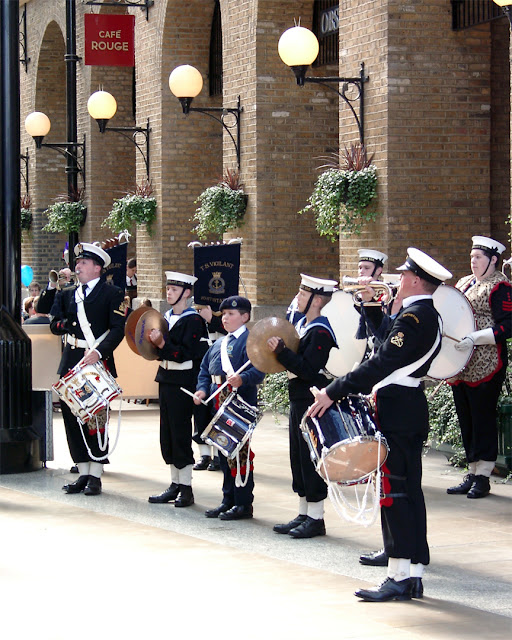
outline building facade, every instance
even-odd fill
[[[471,235],[490,235],[510,246],[510,27],[505,16],[471,20],[467,29],[453,22],[457,3],[449,0],[344,0],[340,3],[308,0],[156,0],[148,8],[75,3],[77,56],[84,57],[84,13],[118,13],[135,15],[135,67],[77,65],[77,139],[86,141],[85,192],[88,214],[79,238],[85,241],[106,240],[112,233],[101,225],[116,198],[134,189],[147,175],[143,156],[129,140],[112,132],[101,133],[87,111],[88,96],[101,88],[115,95],[119,107],[112,126],[150,126],[150,174],[158,207],[153,233],[138,228],[128,253],[138,260],[139,297],[164,300],[164,270],[192,271],[193,254],[187,243],[197,239],[191,231],[196,197],[237,164],[234,144],[219,122],[196,112],[184,117],[178,100],[169,92],[168,75],[178,65],[191,64],[201,71],[205,84],[193,106],[229,108],[241,103],[240,173],[249,201],[242,228],[224,238],[243,237],[241,275],[248,295],[256,307],[255,318],[268,316],[289,303],[298,286],[300,272],[338,280],[342,274],[354,275],[359,247],[375,247],[389,254],[388,272],[402,262],[408,245],[420,248],[445,264],[457,277],[468,272]],[[333,24],[339,20],[336,55],[308,70],[308,75],[354,77],[365,63],[364,139],[378,171],[378,218],[358,236],[343,237],[335,244],[317,234],[312,213],[298,214],[307,202],[324,157],[360,140],[354,117],[336,92],[314,83],[299,88],[290,69],[278,58],[278,37],[296,21],[311,29],[315,11],[329,11]],[[53,124],[45,141],[63,141],[66,136],[66,2],[62,0],[30,0],[20,3],[21,27],[27,62],[20,62],[22,123],[31,111],[44,111]],[[22,263],[32,265],[37,280],[45,280],[49,269],[59,267],[66,237],[41,231],[46,207],[68,189],[64,158],[50,149],[37,149],[22,126],[22,153],[28,150],[29,194],[32,200],[33,226],[22,247]]]

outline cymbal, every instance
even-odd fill
[[[137,323],[135,334],[135,344],[140,355],[147,360],[156,360],[159,356],[159,351],[150,341],[148,337],[151,330],[156,329],[160,330],[165,338],[168,333],[168,324],[164,317],[155,309],[149,308],[146,312],[142,314]]]
[[[142,305],[135,310],[131,311],[127,319],[125,326],[125,337],[128,345],[132,351],[138,355],[140,355],[135,343],[135,332],[138,321],[142,315],[151,308],[144,305]]]
[[[285,367],[278,361],[275,353],[268,348],[267,341],[268,339],[275,336],[283,339],[287,347],[297,353],[300,339],[295,328],[291,323],[284,319],[276,317],[269,317],[258,321],[251,329],[247,341],[246,348],[249,358],[254,366],[261,371],[267,373],[274,373],[285,371]]]

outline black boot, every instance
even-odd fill
[[[388,562],[388,556],[384,548],[379,550],[366,554],[361,555],[359,559],[360,564],[364,565],[373,566],[387,566]]]
[[[188,485],[184,485],[180,484],[179,487],[179,495],[175,501],[174,507],[186,507],[190,506],[194,504],[194,498],[192,490],[192,487]]]
[[[459,485],[448,488],[447,491],[448,494],[467,494],[475,481],[475,474],[467,474]]]
[[[89,479],[89,475],[83,475],[78,478],[75,482],[64,485],[62,488],[66,493],[70,494],[74,494],[82,492],[86,487],[88,483]]]
[[[288,534],[289,535],[294,538],[309,538],[326,535],[325,523],[323,519],[314,519],[308,516],[303,522],[296,527],[290,530]]]
[[[298,516],[289,522],[284,524],[277,524],[273,527],[273,531],[280,534],[287,534],[293,529],[297,527],[305,521],[308,515],[299,514]]]
[[[474,482],[471,488],[467,494],[467,498],[474,499],[486,497],[490,492],[490,482],[488,477],[481,475],[476,475],[474,478]]]
[[[377,587],[369,589],[360,589],[354,593],[356,596],[361,598],[366,601],[375,602],[384,602],[392,600],[402,601],[411,599],[411,580],[408,578],[402,581],[397,582],[393,579],[388,577]]]
[[[101,479],[97,477],[90,475],[87,485],[84,490],[84,495],[91,496],[97,495],[101,494],[102,486]]]
[[[206,470],[210,464],[212,460],[211,456],[207,455],[203,455],[197,463],[193,466],[193,470]]]
[[[173,482],[165,491],[158,495],[151,496],[147,499],[151,503],[167,503],[175,500],[178,496],[180,490],[178,484]]]

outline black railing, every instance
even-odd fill
[[[463,30],[477,25],[482,24],[501,17],[504,15],[501,7],[491,0],[451,0],[452,4],[452,30]]]

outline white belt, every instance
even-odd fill
[[[89,348],[86,339],[79,339],[74,336],[70,334],[66,334],[64,337],[65,343],[75,347],[86,349]],[[108,329],[105,333],[100,336],[96,342],[99,343],[108,335],[109,331]]]
[[[180,363],[174,361],[164,360],[160,363],[160,367],[166,370],[189,370],[193,368],[193,361],[191,360]]]
[[[68,344],[75,347],[86,349],[88,348],[87,341],[84,339],[79,339],[74,336],[67,334],[65,337],[66,344]]]
[[[419,387],[420,385],[421,380],[420,378],[416,378],[409,376],[406,377],[398,380],[391,383],[390,384],[408,387]],[[380,388],[384,388],[386,387],[382,387]],[[390,385],[385,385],[388,386]]]
[[[221,375],[211,375],[212,384],[213,383],[219,385],[223,384],[226,380],[226,377]]]

